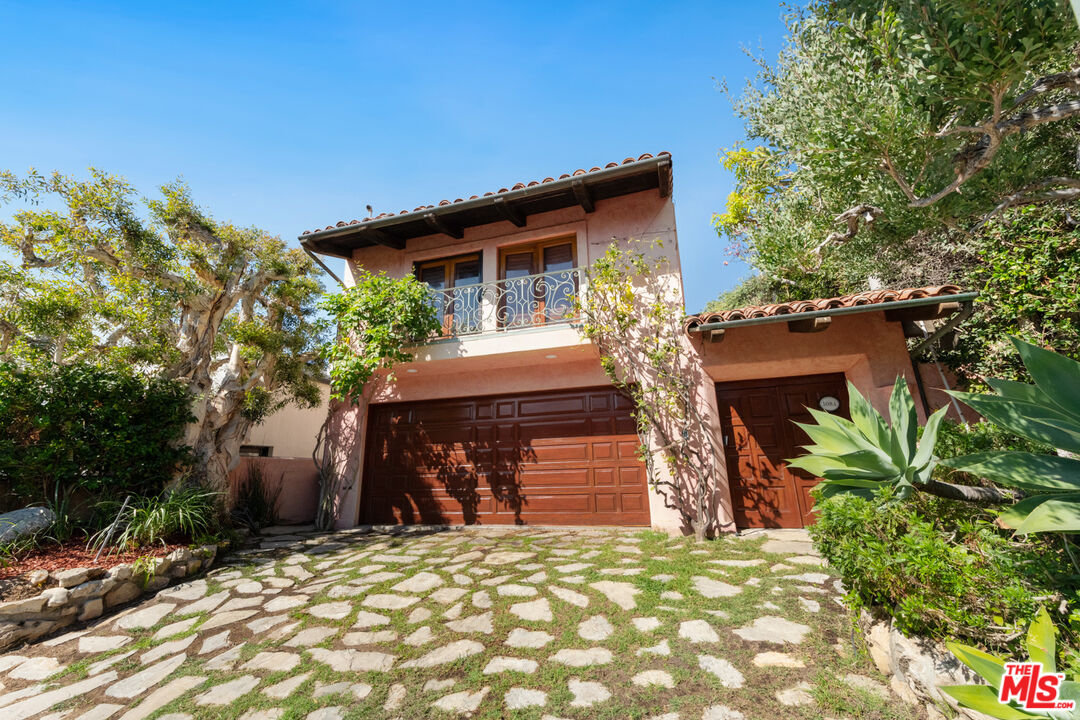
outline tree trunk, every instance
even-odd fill
[[[924,485],[916,485],[915,487],[925,493],[948,499],[958,500],[967,502],[997,504],[1012,503],[1024,496],[1020,493],[994,487],[978,486],[966,486],[932,480]]]

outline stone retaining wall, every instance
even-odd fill
[[[896,628],[892,619],[880,620],[863,610],[860,616],[859,625],[865,637],[870,655],[880,672],[889,677],[892,689],[905,701],[925,705],[930,720],[944,720],[948,708],[965,720],[994,720],[985,714],[969,709],[959,707],[953,698],[938,689],[943,685],[983,684],[982,680],[964,665],[942,644],[926,638],[907,638]]]
[[[33,640],[78,621],[90,620],[100,616],[108,609],[133,600],[143,594],[160,590],[176,580],[186,577],[210,566],[215,558],[218,546],[208,545],[196,548],[181,548],[163,557],[149,559],[146,566],[137,568],[132,564],[121,564],[107,570],[100,568],[76,568],[49,573],[43,570],[30,574],[33,585],[48,586],[37,596],[0,603],[0,652],[20,643]]]

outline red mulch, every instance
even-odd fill
[[[63,544],[50,544],[35,548],[17,556],[0,568],[0,580],[13,578],[35,570],[42,569],[52,571],[76,568],[100,568],[107,569],[123,563],[132,563],[139,558],[148,556],[161,557],[183,546],[174,544],[149,546],[133,552],[118,552],[113,548],[104,550],[99,558],[95,563],[96,550],[87,550],[85,542],[73,540]]]

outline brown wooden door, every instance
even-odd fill
[[[734,383],[717,384],[716,391],[735,520],[738,527],[768,527],[785,528],[802,527],[813,522],[810,490],[819,480],[802,471],[789,468],[784,460],[802,454],[801,445],[808,443],[806,435],[793,422],[812,422],[806,407],[820,409],[821,400],[827,396],[838,399],[840,406],[835,412],[845,417],[849,416],[845,381],[842,373]]]
[[[369,410],[366,456],[361,496],[361,516],[366,523],[649,525],[646,471],[637,454],[638,441],[629,401],[612,388],[594,389],[376,405]]]

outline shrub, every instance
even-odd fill
[[[78,488],[94,495],[104,492],[123,497],[124,493],[154,495],[190,458],[187,448],[179,444],[191,416],[189,392],[177,382],[158,378],[147,378],[129,370],[81,364],[22,369],[10,364],[0,364],[0,456],[0,482],[19,506],[35,502],[49,502]],[[14,505],[10,497],[3,504]]]
[[[254,530],[278,523],[277,505],[282,487],[281,483],[273,490],[269,489],[265,480],[262,467],[256,461],[248,464],[246,474],[239,487],[236,505],[231,514],[234,522],[245,525]]]
[[[988,647],[1011,647],[1042,604],[1055,607],[1064,599],[1072,603],[1080,598],[1080,581],[1059,536],[1046,536],[1019,542],[1008,537],[992,523],[993,515],[970,504],[920,494],[900,503],[888,488],[869,501],[848,493],[821,499],[817,505],[819,520],[809,529],[816,545],[848,588],[851,608],[879,608],[892,616],[904,634],[963,639]]]

